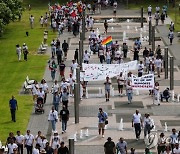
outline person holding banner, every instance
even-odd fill
[[[141,77],[143,74],[144,65],[142,61],[140,61],[140,64],[138,66],[138,77]]]
[[[126,90],[128,99],[128,104],[132,103],[132,99],[133,91],[130,81],[128,81],[126,86]]]
[[[110,88],[111,82],[108,76],[107,75],[106,80],[104,83],[105,87],[105,92],[106,102],[109,101],[110,93]]]

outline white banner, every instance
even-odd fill
[[[141,77],[137,77],[133,75],[132,76],[132,87],[133,89],[142,90],[152,90],[154,87],[154,74],[147,74],[149,75],[145,75]]]
[[[82,64],[83,70],[84,71],[83,74],[84,81],[96,81],[105,80],[108,75],[111,78],[120,74],[120,72],[124,72],[122,73],[126,74],[130,71],[138,69],[137,68],[137,61],[131,61],[131,62],[119,64],[84,64],[84,63]],[[81,78],[82,80],[82,77]]]

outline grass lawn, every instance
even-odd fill
[[[37,55],[37,50],[39,46],[43,39],[43,35],[44,29],[40,28],[39,21],[40,16],[45,14],[48,9],[47,5],[49,1],[47,0],[23,0],[26,8],[31,1],[32,10],[30,12],[26,10],[23,14],[21,22],[15,22],[8,25],[4,34],[0,39],[0,88],[0,101],[1,105],[0,110],[0,140],[5,142],[8,135],[10,131],[14,132],[15,134],[18,129],[24,133],[26,129],[29,120],[33,104],[31,95],[19,95],[19,92],[27,75],[32,79],[35,79],[39,81],[42,79],[47,61],[49,57],[45,55]],[[24,42],[28,45],[29,49],[28,61],[26,63],[25,61],[19,62],[17,60],[16,50],[15,45],[18,44],[22,45]],[[11,122],[10,112],[9,107],[9,100],[13,94],[17,98],[19,108],[17,112],[17,122],[15,123]],[[31,30],[29,23],[29,15],[32,14],[35,18],[35,28]],[[49,32],[48,39],[48,43],[57,36],[48,28]],[[29,37],[25,37],[25,33],[27,30],[29,33]]]
[[[139,9],[139,11],[141,6],[143,7],[145,12],[147,12],[147,8],[150,4],[152,6],[153,10],[153,12],[155,12],[155,8],[156,6],[160,6],[161,10],[162,8],[162,7],[165,3],[161,1],[157,2],[153,1],[155,0],[152,0],[148,1],[138,1],[138,4],[135,4],[134,2],[129,3],[129,9]],[[172,8],[172,4],[171,3],[168,9],[168,14],[174,22],[175,24],[175,31],[176,31],[180,32],[180,14],[179,14],[180,12],[178,12],[179,10],[178,11],[178,6],[180,2],[180,0],[177,0],[176,3],[176,10],[175,12],[175,8]],[[175,21],[175,17],[176,15],[176,19]]]

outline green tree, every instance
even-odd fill
[[[16,19],[20,19],[22,14],[23,9],[22,5],[22,1],[18,0],[0,0],[0,35],[2,34],[6,25],[10,23],[10,21],[15,21]]]

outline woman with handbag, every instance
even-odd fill
[[[104,129],[106,124],[108,124],[108,119],[107,121],[108,117],[107,113],[102,110],[102,108],[99,108],[98,118],[99,120],[98,121],[99,125],[98,123],[99,133],[100,136],[101,134],[101,129],[102,131],[102,138],[104,138]]]

